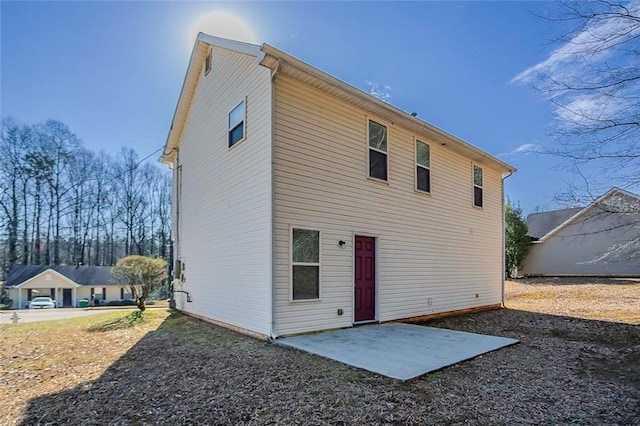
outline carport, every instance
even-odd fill
[[[276,339],[276,344],[302,350],[328,358],[356,367],[404,381],[504,347],[519,343],[514,339],[401,323],[385,323],[311,334]]]

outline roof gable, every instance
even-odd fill
[[[41,272],[13,286],[16,287],[27,287],[27,285],[41,277],[41,276],[50,274],[55,275],[62,279],[63,281],[68,283],[74,287],[79,287],[80,285],[76,283],[64,275],[54,270],[49,268],[50,269],[45,269]]]
[[[17,287],[47,271],[52,271],[79,285],[87,285],[103,286],[112,284],[111,277],[112,266],[67,266],[61,265],[57,266],[43,265],[14,265],[10,271],[7,277],[6,287]]]
[[[614,187],[585,207],[583,208],[572,208],[549,212],[541,212],[551,214],[546,217],[543,215],[540,220],[534,217],[534,228],[537,230],[541,229],[547,232],[539,237],[539,242],[543,242],[566,227],[576,222],[588,214],[596,209],[603,209],[607,204],[608,200],[612,200],[617,194],[626,197],[630,197],[636,201],[640,207],[640,196],[624,190]],[[546,225],[555,224],[553,228],[546,230],[544,225],[537,228],[536,221],[545,222]],[[527,216],[527,224],[529,224],[530,217],[536,213]],[[530,236],[537,237],[531,231],[530,229]],[[564,213],[556,214],[563,211]],[[565,219],[560,222],[563,217]]]
[[[255,57],[259,63],[265,55],[260,51],[260,46],[252,44],[213,36],[200,32],[197,37],[193,48],[183,83],[162,155],[158,160],[168,164],[174,159],[174,152],[178,145],[190,108],[201,73],[202,68],[210,46],[214,46]]]
[[[569,208],[544,212],[540,212],[532,213],[527,216],[526,221],[529,231],[529,236],[537,239],[541,238],[566,221],[580,211],[585,207],[573,207]]]

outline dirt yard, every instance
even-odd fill
[[[77,320],[0,326],[0,424],[84,424],[107,425],[130,424],[415,424],[529,424],[640,425],[640,328],[638,322],[640,283],[575,283],[540,281],[521,281],[507,284],[507,309],[430,321],[426,325],[517,338],[521,343],[404,383],[251,338],[174,313],[154,311],[144,323],[131,327],[120,319],[123,314],[107,313]]]
[[[530,278],[513,281],[507,281],[505,288],[506,304],[508,308],[565,316],[589,319],[620,322],[634,324],[640,324],[640,278],[630,279],[584,278],[566,278]]]

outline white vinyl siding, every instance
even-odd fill
[[[94,294],[98,300],[105,300],[105,304],[111,301],[121,300],[121,286],[110,285],[105,287],[94,287]],[[91,303],[91,291],[92,287],[82,286],[75,289],[76,295],[77,300],[82,299],[88,299]],[[103,288],[107,289],[106,290],[106,299],[103,299]],[[125,293],[129,293],[129,288],[124,286]],[[60,294],[59,298],[61,303],[62,301],[61,296]]]
[[[180,189],[177,256],[185,265],[185,283],[175,289],[188,291],[193,301],[187,304],[185,293],[175,293],[178,307],[188,312],[266,335],[270,335],[271,325],[271,99],[270,73],[256,63],[256,58],[217,47],[212,47],[212,72],[205,78],[199,80],[181,138],[178,155],[181,185]],[[246,124],[251,129],[243,143],[228,149],[229,113],[245,98]]]
[[[520,273],[526,275],[566,276],[579,275],[608,276],[640,276],[640,264],[634,254],[640,234],[640,213],[629,213],[630,209],[624,209],[625,213],[615,213],[595,207],[591,209],[548,237],[543,242],[531,244],[529,253],[523,263]],[[606,253],[613,253],[609,257],[602,258]],[[628,199],[633,202],[630,196],[621,196]]]
[[[275,313],[276,333],[281,335],[350,326],[353,322],[353,247],[355,235],[376,235],[378,258],[377,318],[382,321],[497,304],[501,303],[502,246],[501,173],[484,165],[484,215],[469,207],[469,159],[438,143],[431,143],[431,198],[415,192],[415,137],[429,144],[429,137],[413,134],[393,125],[387,126],[388,134],[388,185],[373,185],[362,170],[367,170],[368,130],[368,113],[290,78],[278,76],[274,85],[275,107],[274,129],[275,155]],[[289,235],[291,225],[300,224],[322,231],[322,300],[318,303],[297,304],[290,301],[289,270]],[[347,242],[341,248],[339,240]]]

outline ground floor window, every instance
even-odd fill
[[[292,228],[292,251],[291,266],[292,300],[315,300],[320,298],[320,231],[315,230]]]

